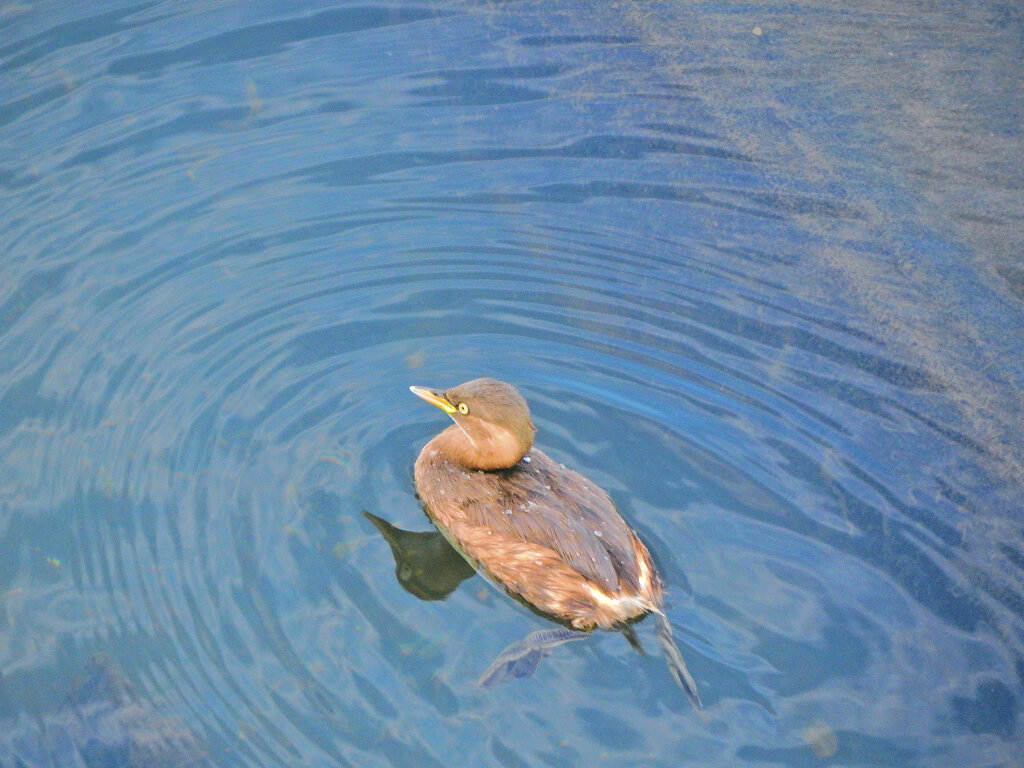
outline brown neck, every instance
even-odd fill
[[[486,430],[475,429],[472,437],[457,424],[453,424],[438,435],[431,442],[434,447],[456,463],[469,469],[486,470],[493,470],[511,467],[518,463],[531,448],[531,444],[525,444],[510,431],[496,425],[487,425]]]

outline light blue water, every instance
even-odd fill
[[[552,1],[490,3],[108,3],[6,4],[0,15],[0,765],[440,766],[743,765],[995,766],[1012,764],[1024,730],[1024,405],[1023,14],[1016,3],[595,4]],[[451,385],[480,374],[514,381],[531,402],[541,448],[602,484],[651,548],[668,584],[668,614],[706,706],[695,715],[658,658],[651,621],[639,626],[647,658],[614,634],[558,647],[532,677],[483,691],[475,681],[502,648],[547,624],[472,577],[443,600],[420,601],[397,581],[391,550],[364,510],[411,531],[429,529],[413,493],[411,466],[420,447],[445,424],[406,387]]]

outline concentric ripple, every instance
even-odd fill
[[[722,31],[733,13],[621,5],[585,9],[558,3],[269,7],[156,2],[89,12],[15,5],[0,14],[0,212],[0,733],[0,765],[80,765],[98,754],[146,765],[650,765],[709,764],[980,765],[1009,760],[1021,735],[1024,655],[1024,546],[1012,368],[1002,348],[1022,309],[934,208],[936,189],[907,186],[913,170],[873,167],[899,139],[876,149],[862,125],[842,124],[847,148],[838,151],[783,98],[796,83],[820,97],[835,83],[800,81],[794,72],[821,72],[821,56],[799,46],[848,11],[820,11],[794,39],[772,39],[767,23],[742,12],[743,38]],[[483,692],[474,681],[501,649],[544,624],[474,578],[443,600],[419,601],[396,580],[390,551],[364,510],[407,530],[428,530],[413,491],[411,467],[418,450],[444,423],[406,390],[410,383],[445,387],[480,374],[516,382],[530,401],[543,449],[602,484],[648,543],[667,581],[670,617],[708,709],[694,718],[658,659],[640,656],[614,634],[559,648],[530,679]],[[735,78],[755,78],[773,87],[758,113]],[[714,33],[727,39],[715,59],[695,58]],[[992,194],[993,181],[979,175],[974,192]],[[978,321],[971,302],[997,308]]]

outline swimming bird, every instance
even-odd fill
[[[535,429],[527,402],[513,385],[491,378],[478,378],[444,391],[418,386],[409,387],[414,394],[444,411],[454,422],[424,446],[414,466],[416,490],[428,515],[440,532],[471,564],[522,601],[577,631],[622,629],[649,613],[658,617],[658,635],[674,678],[699,711],[701,705],[696,686],[673,640],[670,625],[662,609],[664,586],[646,546],[618,513],[608,494],[593,482],[534,447]]]

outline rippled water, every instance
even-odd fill
[[[592,4],[555,1],[488,3],[104,3],[6,4],[0,19],[0,765],[713,765],[1010,765],[1024,733],[1024,407],[1024,232],[1020,9],[1015,3]],[[648,658],[614,634],[559,647],[531,678],[483,691],[475,680],[502,648],[546,624],[473,577],[444,600],[420,600],[397,581],[390,547],[366,511],[404,530],[429,530],[412,490],[411,462],[444,419],[408,393],[408,384],[448,386],[480,374],[515,381],[531,401],[542,448],[602,484],[649,544],[669,585],[668,613],[707,707],[695,716],[658,659],[650,621],[640,626]]]

